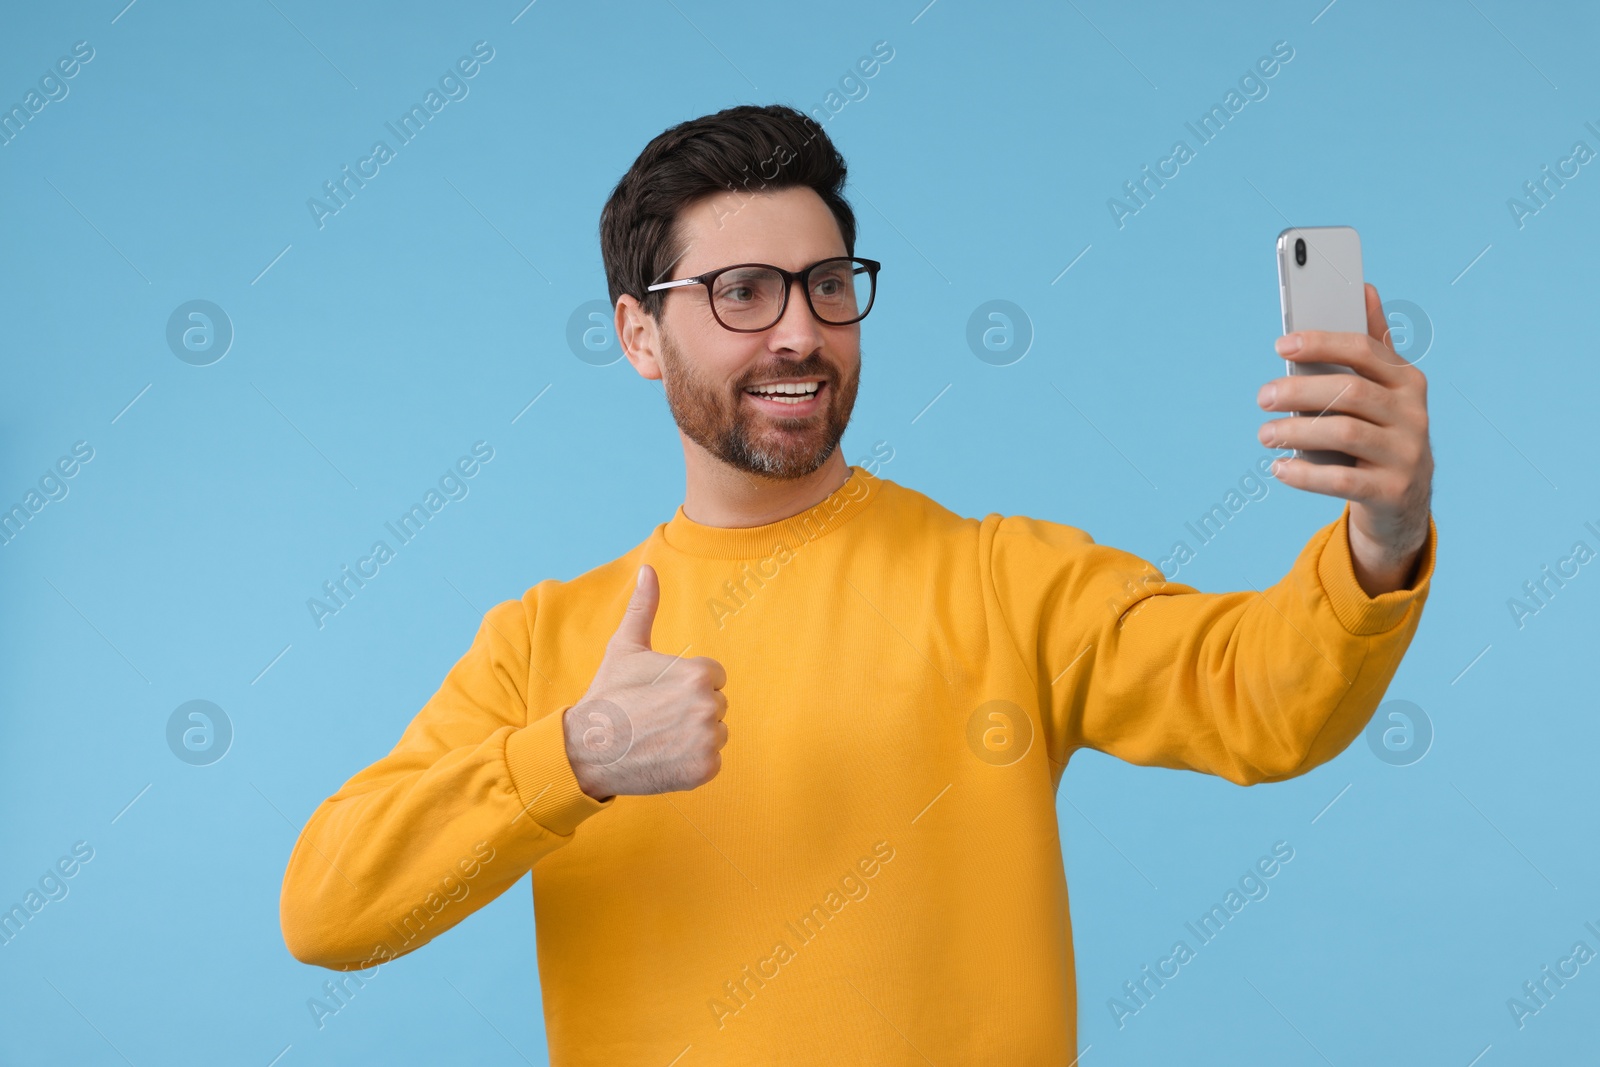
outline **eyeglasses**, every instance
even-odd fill
[[[784,315],[792,283],[800,282],[813,315],[824,324],[840,326],[858,322],[868,314],[875,298],[875,282],[882,263],[863,258],[833,257],[793,273],[768,264],[736,264],[693,277],[648,285],[647,292],[699,284],[705,285],[712,313],[722,327],[735,332],[759,332],[773,327]]]

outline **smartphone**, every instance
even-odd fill
[[[1284,334],[1300,330],[1312,330],[1367,333],[1367,320],[1359,234],[1349,226],[1286,228],[1277,237],[1277,259]],[[1351,368],[1338,364],[1285,360],[1289,376],[1336,373],[1356,374]],[[1314,463],[1355,466],[1355,458],[1338,450],[1294,450],[1294,456]],[[1293,414],[1310,417],[1320,414],[1315,410]]]

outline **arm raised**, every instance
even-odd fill
[[[1135,764],[1195,770],[1245,785],[1297,776],[1340,753],[1370,720],[1418,625],[1434,567],[1436,535],[1431,519],[1412,587],[1369,597],[1355,576],[1348,542],[1349,505],[1339,519],[1315,532],[1284,578],[1263,590],[1207,594],[1165,579],[1157,568],[1131,553],[1099,544],[1078,528],[1022,517],[1003,517],[994,527],[990,558],[997,599],[1019,653],[1034,675],[1050,760],[1059,767],[1077,747],[1095,748]]]
[[[581,791],[569,761],[563,727],[564,708],[529,708],[527,701],[532,606],[507,600],[486,614],[473,643],[409,725],[391,753],[357,773],[313,812],[291,853],[282,887],[280,919],[287,948],[300,961],[338,970],[354,970],[415,950],[497,897],[524,875],[538,859],[571,840],[580,823],[613,802],[595,800]]]

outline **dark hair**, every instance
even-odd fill
[[[664,279],[684,250],[677,222],[683,209],[704,196],[730,190],[747,194],[802,186],[814,189],[835,216],[848,255],[854,255],[856,229],[854,213],[842,194],[847,172],[845,160],[815,120],[786,105],[741,105],[672,126],[651,140],[616,185],[600,215],[600,244],[612,304],[624,293],[632,294],[652,317],[659,315],[665,292],[645,292],[648,285]]]

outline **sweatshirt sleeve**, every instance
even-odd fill
[[[415,950],[496,898],[529,871],[537,860],[571,840],[581,822],[615,801],[596,801],[581,791],[566,755],[561,708],[529,708],[527,698],[532,604],[515,599],[499,604],[484,617],[475,639],[388,754],[359,772],[315,809],[293,848],[281,888],[280,921],[287,948],[300,961],[342,971],[363,969]]]
[[[1159,569],[1130,553],[1099,544],[1079,528],[1022,517],[991,516],[984,521],[993,588],[1000,614],[1036,685],[1047,752],[1057,772],[1076,748],[1094,748],[1134,764],[1195,770],[1243,785],[1293,778],[1336,756],[1360,733],[1376,709],[1418,625],[1434,569],[1437,535],[1432,516],[1412,586],[1369,598],[1355,577],[1348,539],[1349,503],[1339,518],[1313,535],[1283,579],[1264,589],[1210,594],[1165,579]]]

